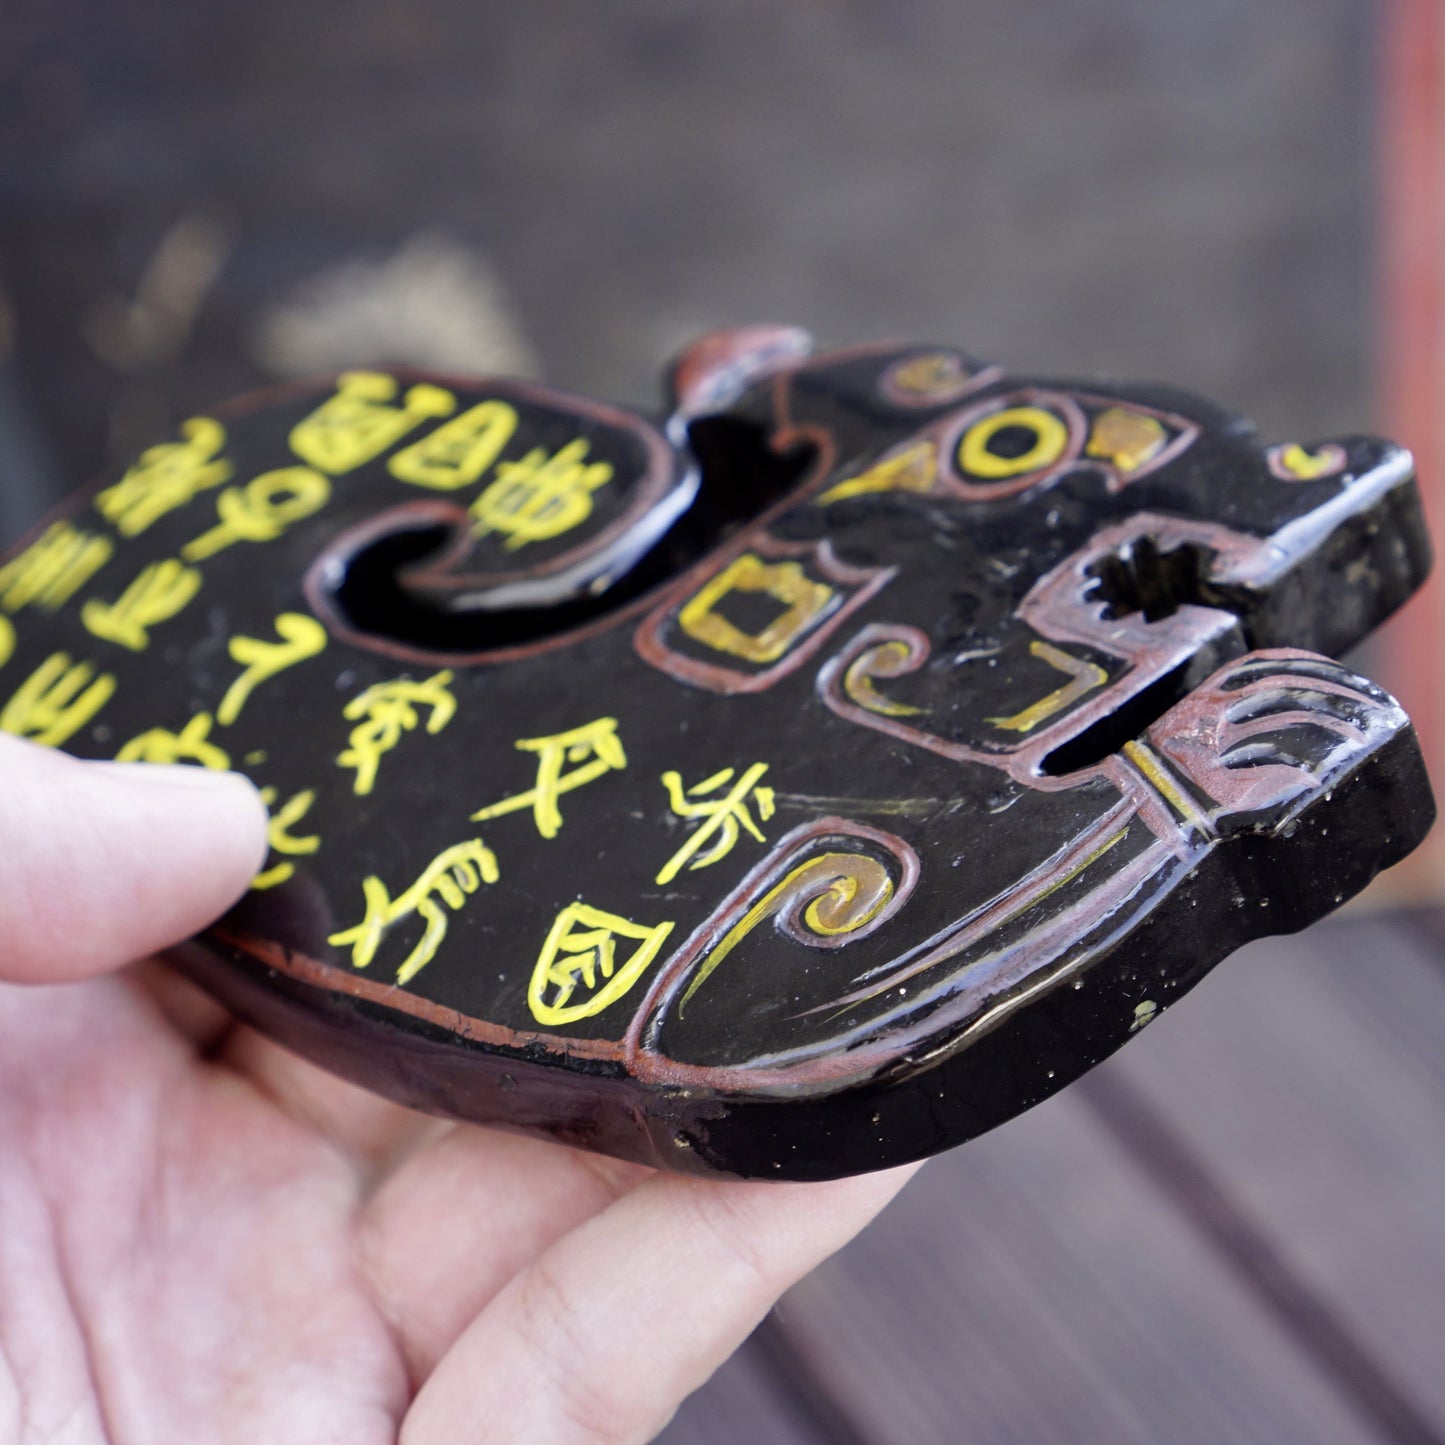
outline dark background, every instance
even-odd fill
[[[0,21],[0,270],[8,294],[11,378],[56,480],[67,486],[168,430],[171,420],[283,371],[333,364],[322,347],[284,355],[266,341],[267,317],[330,284],[350,261],[386,262],[422,237],[487,269],[547,379],[618,400],[649,402],[660,362],[696,331],[765,317],[802,323],[831,345],[887,336],[947,341],[1030,372],[1167,379],[1247,410],[1280,439],[1362,427],[1368,420],[1371,7],[1356,0],[1159,0],[843,3],[839,0],[498,4],[139,0],[28,0]],[[406,320],[355,317],[340,364],[393,358],[353,354],[355,345],[421,354],[458,352],[458,318],[426,312]]]

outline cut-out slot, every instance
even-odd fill
[[[1148,625],[1165,621],[1187,605],[1231,613],[1241,620],[1234,647],[1251,647],[1248,617],[1260,599],[1247,587],[1212,581],[1209,575],[1218,560],[1213,549],[1200,543],[1184,541],[1163,548],[1156,537],[1146,533],[1127,541],[1087,569],[1086,602],[1103,605],[1102,617],[1110,620],[1139,615]],[[1171,670],[1119,704],[1086,729],[1049,753],[1040,766],[1045,775],[1059,776],[1097,765],[1140,735],[1181,699],[1192,675],[1197,677],[1197,668],[1186,665]]]
[[[1088,601],[1105,603],[1104,617],[1114,619],[1138,613],[1149,623],[1161,621],[1175,614],[1183,605],[1196,605],[1242,614],[1249,609],[1250,595],[1244,588],[1215,583],[1208,576],[1216,557],[1213,550],[1198,543],[1182,542],[1162,550],[1156,538],[1147,534],[1131,540],[1088,569],[1094,581],[1085,594]]]
[[[667,583],[793,491],[816,460],[812,446],[776,452],[761,426],[722,416],[697,419],[689,428],[689,441],[700,468],[700,483],[694,500],[650,548],[641,543],[636,557],[619,562],[610,574],[582,585],[560,578],[550,597],[531,587],[526,603],[507,602],[505,592],[448,591],[420,583],[418,575],[458,548],[465,522],[461,513],[454,524],[421,514],[363,545],[340,561],[326,581],[333,606],[355,631],[429,653],[470,654],[525,645],[556,637],[598,620]]]
[[[1042,773],[1051,776],[1061,776],[1100,764],[1105,758],[1121,751],[1125,744],[1137,738],[1179,701],[1183,693],[1185,670],[1181,668],[1165,675],[1124,702],[1116,709],[1047,755],[1041,766]]]

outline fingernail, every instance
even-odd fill
[[[221,791],[242,786],[255,790],[250,780],[239,774],[189,764],[159,764],[140,762],[120,762],[100,761],[86,764],[89,769],[103,771],[129,782],[185,789],[191,791]]]
[[[267,851],[266,827],[267,811],[254,784],[245,775],[193,765],[134,762],[90,762],[82,765],[130,792],[131,806],[147,815],[158,806],[168,818],[175,814],[204,815],[207,826],[221,825],[229,836],[254,840],[254,858],[247,859],[251,874],[261,867]],[[189,795],[193,802],[186,805],[182,795]],[[169,805],[164,800],[168,792],[173,800]]]

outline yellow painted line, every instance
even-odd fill
[[[1131,740],[1124,745],[1124,752],[1151,784],[1170,804],[1180,816],[1202,831],[1209,832],[1207,820],[1176,784],[1160,761],[1141,744]]]

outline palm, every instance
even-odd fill
[[[785,1285],[860,1226],[898,1182],[864,1181],[814,1188],[699,1184],[493,1131],[440,1125],[332,1079],[236,1024],[181,980],[154,964],[72,986],[0,990],[0,1143],[6,1162],[0,1200],[0,1342],[23,1420],[35,1438],[311,1442],[648,1439]],[[711,1318],[682,1306],[706,1288]]]
[[[209,1058],[167,1020],[139,975],[39,991],[6,990],[0,1015],[0,1056],[5,1077],[3,1239],[9,1278],[20,1265],[43,1274],[49,1288],[27,1328],[52,1389],[24,1382],[35,1434],[63,1421],[81,1398],[90,1438],[144,1441],[227,1438],[227,1420],[253,1439],[390,1440],[408,1397],[403,1346],[382,1318],[357,1250],[365,1189],[358,1157],[297,1116],[232,1057],[247,1051],[241,1035],[214,1036],[219,1050]],[[25,1361],[11,1358],[11,1373],[23,1373]]]

